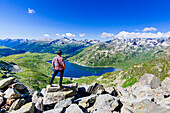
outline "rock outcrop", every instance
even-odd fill
[[[104,88],[101,84],[95,83],[91,85],[81,86],[79,88],[77,84],[65,85],[59,89],[58,85],[54,85],[51,87],[48,86],[40,91],[36,91],[32,94],[30,94],[28,88],[21,83],[16,82],[15,78],[7,78],[0,81],[0,83],[10,80],[10,83],[4,87],[9,87],[1,91],[0,102],[1,112],[18,113],[170,113],[170,96],[169,89],[170,91],[169,77],[165,78],[165,80],[161,83],[160,79],[153,75],[149,74],[145,74],[138,80],[140,81],[129,87],[125,88],[124,89],[121,85],[117,85],[117,87]]]

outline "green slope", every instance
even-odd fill
[[[8,76],[13,76],[19,79],[20,81],[21,82],[30,87],[34,89],[39,90],[45,87],[46,87],[47,83],[48,85],[51,78],[52,70],[52,65],[49,63],[47,63],[47,60],[51,60],[54,56],[56,56],[55,54],[43,53],[24,53],[26,54],[21,54],[13,55],[1,58],[0,60],[5,61],[16,64],[24,69],[25,70],[19,73],[8,73]],[[53,82],[57,84],[59,80],[57,77]],[[67,79],[64,79],[64,83],[69,83],[71,82]],[[5,71],[3,70],[1,70],[1,75],[3,75]],[[64,57],[66,57],[65,55]]]
[[[24,53],[26,52],[22,50],[18,50],[7,47],[3,46],[0,46],[0,57],[6,56],[14,54]]]
[[[158,59],[149,61],[149,62],[142,63],[140,64],[136,64],[127,69],[125,69],[121,71],[112,72],[106,73],[99,77],[95,76],[88,77],[84,77],[76,81],[81,84],[81,83],[85,83],[90,84],[94,82],[97,82],[102,84],[107,87],[114,86],[118,84],[122,84],[123,87],[131,86],[132,85],[136,82],[137,82],[140,77],[146,73],[155,75],[156,76],[162,80],[166,79],[164,78],[170,76],[170,56],[166,56],[168,57],[162,57]]]

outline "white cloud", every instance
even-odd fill
[[[50,37],[50,35],[48,34],[44,34],[45,37]]]
[[[84,37],[86,34],[85,33],[83,34],[80,33],[79,35],[80,37]]]
[[[68,37],[75,37],[75,35],[71,33],[66,33],[65,35]]]
[[[32,9],[28,8],[28,13],[31,14],[37,13]]]
[[[143,32],[150,31],[157,31],[157,29],[153,27],[147,27],[142,30]]]
[[[60,35],[63,37],[65,37],[65,34]]]
[[[141,31],[139,29],[135,29],[135,31]]]
[[[103,32],[100,36],[99,34],[98,37],[106,39],[105,38],[113,37],[114,35],[115,34]]]
[[[158,33],[144,33],[136,32],[138,33],[133,32],[129,32],[124,31],[120,32],[118,33],[120,34],[115,35],[115,38],[157,38],[170,37],[170,31],[166,33],[156,32]]]
[[[57,33],[56,36],[59,37],[60,37],[60,34]]]

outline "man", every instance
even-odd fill
[[[59,85],[60,89],[62,86],[63,72],[64,74],[65,64],[64,59],[61,57],[62,53],[61,49],[60,51],[57,52],[58,56],[53,58],[52,63],[53,69],[54,67],[54,72],[50,82],[50,87],[52,84],[54,79],[58,72],[60,72],[60,78]]]

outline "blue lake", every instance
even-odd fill
[[[79,78],[83,76],[93,76],[91,75],[99,76],[107,72],[111,72],[121,70],[119,69],[118,69],[110,67],[88,67],[82,66],[72,63],[68,62],[70,61],[65,61],[66,69],[65,67],[64,75],[62,76],[67,77]],[[52,64],[52,61],[48,61],[48,62]],[[56,75],[59,76],[59,75],[60,74]]]

